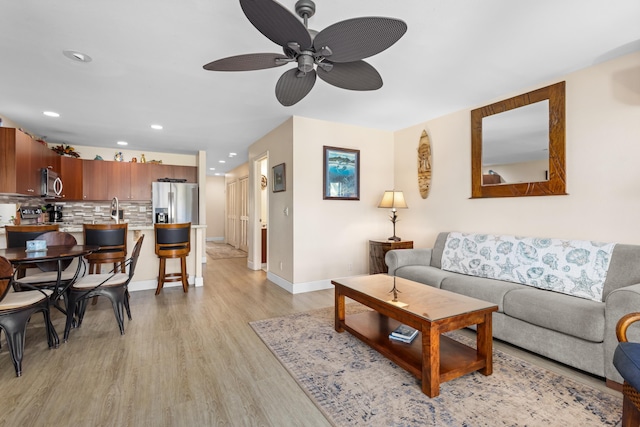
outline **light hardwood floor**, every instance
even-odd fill
[[[133,321],[125,320],[126,335],[120,336],[109,301],[101,297],[97,306],[89,306],[82,328],[71,330],[69,341],[52,350],[47,349],[41,314],[37,314],[28,326],[22,377],[16,378],[4,340],[0,355],[0,426],[221,426],[330,426],[324,417],[248,325],[250,321],[274,317],[333,305],[333,290],[292,295],[266,280],[265,272],[247,270],[245,258],[211,260],[206,264],[205,287],[191,287],[188,294],[183,293],[181,287],[165,288],[157,298],[152,290],[132,293],[131,304]],[[610,393],[618,393],[605,387],[602,381],[536,357],[501,343],[496,343],[496,347],[575,378]],[[57,312],[52,314],[55,327],[61,336],[65,318]]]

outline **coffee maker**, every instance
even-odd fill
[[[63,222],[62,207],[62,206],[57,205],[49,204],[45,206],[49,215],[49,222],[54,223],[56,223]]]

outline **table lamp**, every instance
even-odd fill
[[[390,215],[390,219],[393,224],[393,236],[388,239],[394,241],[401,241],[401,238],[395,235],[395,226],[397,221],[397,209],[402,208],[408,208],[402,191],[389,190],[384,192],[383,197],[378,207],[381,208],[390,208],[392,212],[392,215]]]

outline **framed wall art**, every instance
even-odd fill
[[[272,192],[281,192],[286,190],[286,179],[285,162],[280,164],[272,167]]]
[[[360,181],[359,177],[360,165],[360,150],[349,149],[334,147],[324,146],[323,167],[323,199],[328,200],[359,200],[360,192]]]

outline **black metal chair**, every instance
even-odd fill
[[[32,315],[37,312],[43,312],[47,340],[49,348],[58,347],[59,340],[50,320],[50,306],[49,297],[53,291],[44,289],[37,289],[20,292],[12,292],[11,287],[14,272],[10,262],[5,257],[0,257],[0,327],[4,332],[17,377],[22,376],[22,363],[27,325]]]
[[[155,251],[160,260],[159,267],[158,284],[155,295],[158,295],[162,289],[165,282],[181,281],[184,293],[188,292],[188,278],[186,262],[186,258],[190,252],[191,223],[167,224],[154,224],[155,238],[156,238]],[[166,273],[166,260],[170,258],[180,258],[180,273]]]
[[[87,274],[70,286],[65,295],[67,302],[67,315],[63,341],[67,341],[74,319],[74,314],[78,315],[77,327],[81,326],[87,306],[87,300],[95,296],[105,296],[111,301],[121,335],[124,335],[124,319],[123,308],[126,309],[127,315],[130,321],[131,315],[127,287],[134,275],[142,244],[145,236],[141,235],[134,247],[131,257],[125,263],[125,267],[128,267],[128,273],[121,273],[119,267],[109,273],[99,274]]]

